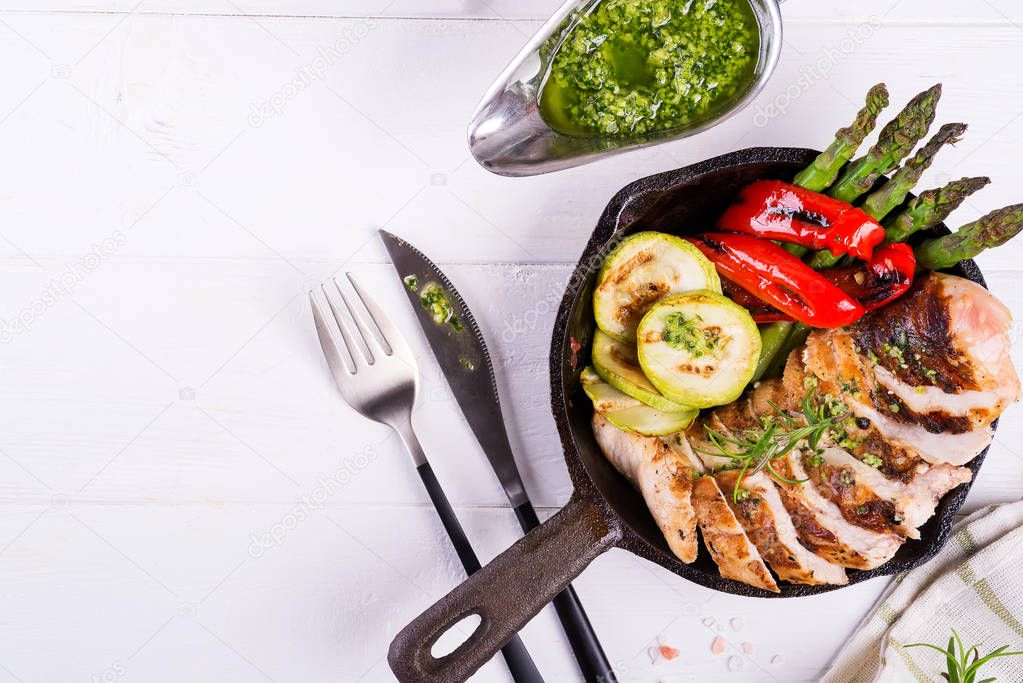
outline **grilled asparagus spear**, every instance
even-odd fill
[[[990,177],[972,177],[952,181],[943,187],[925,191],[911,201],[903,212],[886,220],[884,224],[889,242],[903,242],[916,232],[927,229],[943,221],[971,195],[990,183]]]
[[[953,123],[942,126],[937,133],[878,190],[870,194],[863,203],[862,208],[866,213],[877,220],[881,220],[904,201],[907,195],[917,183],[923,173],[931,164],[938,151],[947,144],[953,145],[960,141],[967,128],[965,123]]]
[[[919,180],[924,171],[929,167],[938,151],[947,144],[954,144],[959,141],[967,128],[966,124],[954,123],[945,125],[879,189],[869,195],[861,207],[866,213],[877,220],[881,220],[904,201],[906,197]],[[816,269],[828,268],[835,265],[841,259],[824,250],[815,253],[809,264]]]
[[[822,191],[833,183],[841,169],[853,156],[865,137],[874,129],[879,113],[889,105],[889,93],[884,83],[879,83],[871,88],[866,97],[865,105],[857,114],[851,125],[838,130],[831,145],[815,159],[811,165],[795,176],[794,184],[815,191]]]
[[[918,267],[923,269],[938,270],[951,267],[963,260],[973,258],[985,250],[1002,245],[1023,230],[1023,204],[1016,204],[993,211],[979,219],[960,228],[957,232],[941,237],[925,240],[915,250]]]
[[[862,157],[851,162],[838,181],[831,187],[829,194],[836,198],[850,203],[869,190],[880,176],[892,171],[926,133],[935,116],[936,105],[941,95],[940,83],[914,97],[898,115],[881,130],[877,143]]]

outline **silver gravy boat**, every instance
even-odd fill
[[[749,0],[759,25],[760,35],[760,51],[753,76],[745,90],[737,95],[729,105],[710,119],[685,127],[621,137],[576,137],[563,134],[551,128],[541,115],[538,103],[540,92],[557,48],[578,20],[602,0],[568,0],[535,34],[489,88],[474,113],[468,131],[468,142],[471,153],[482,166],[493,173],[506,176],[530,176],[569,168],[629,150],[691,136],[716,125],[745,107],[763,88],[777,64],[782,44],[782,24],[779,0]],[[540,50],[550,42],[556,43],[553,50]]]

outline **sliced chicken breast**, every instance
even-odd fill
[[[714,478],[710,476],[703,476],[694,481],[692,493],[692,502],[703,538],[709,552],[723,577],[776,593],[780,592],[776,582],[763,560],[756,546],[751,542]]]
[[[844,585],[849,581],[843,568],[808,550],[800,544],[796,530],[778,492],[767,476],[762,473],[745,476],[739,485],[740,472],[732,470],[718,473],[715,478],[725,494],[728,503],[747,535],[779,578],[793,583],[817,585],[822,584]],[[738,485],[740,496],[737,502],[732,494]]]
[[[673,553],[683,562],[690,563],[696,559],[698,552],[698,540],[696,532],[696,517],[691,501],[693,469],[689,463],[660,439],[623,431],[613,425],[597,412],[593,414],[593,430],[597,441],[608,461],[639,490]]]
[[[775,470],[788,481],[775,480],[774,483],[791,518],[800,542],[806,548],[833,563],[844,567],[860,569],[872,569],[885,563],[895,554],[905,540],[901,535],[890,533],[878,533],[850,523],[844,517],[840,508],[822,495],[812,482],[802,465],[802,452],[794,451],[775,461]]]
[[[811,480],[802,463],[804,455],[801,450],[794,450],[771,462],[772,470],[778,475],[771,478],[791,518],[801,545],[836,564],[846,567],[864,569],[876,567],[890,559],[905,540],[897,533],[877,533],[848,522],[837,505],[825,497]],[[782,380],[770,380],[760,384],[750,395],[748,405],[752,415],[737,423],[747,425],[759,423],[760,416],[776,415],[778,409],[790,406],[792,402]]]
[[[808,466],[815,478],[823,478],[829,482],[824,488],[825,495],[841,506],[847,519],[864,521],[870,529],[883,533],[890,526],[881,520],[864,518],[863,509],[888,512],[888,505],[878,505],[873,499],[889,500],[894,506],[890,530],[914,538],[918,537],[917,529],[932,516],[940,498],[960,484],[970,481],[972,474],[968,469],[946,463],[930,464],[921,458],[917,451],[886,438],[870,420],[860,419],[843,422],[841,445],[832,440],[820,455],[818,467]],[[799,355],[793,355],[786,368],[787,383],[791,386],[803,386],[805,374]],[[819,379],[821,392],[835,396],[842,394],[833,381]],[[822,363],[818,362],[816,368],[824,372]],[[763,389],[763,384],[753,396]]]

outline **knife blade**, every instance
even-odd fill
[[[528,501],[514,458],[503,419],[494,371],[484,338],[471,312],[451,282],[435,264],[409,243],[382,229],[381,236],[422,329],[447,381],[457,403],[504,489],[512,506],[517,508]],[[424,305],[424,299],[434,303]]]
[[[521,527],[527,532],[539,525],[539,520],[527,496],[516,465],[505,426],[494,372],[484,337],[467,305],[450,281],[432,261],[406,241],[384,230],[379,231],[422,329],[447,381],[457,403],[504,489]],[[616,683],[617,678],[575,591],[570,586],[554,598],[553,603],[585,680],[589,683]]]

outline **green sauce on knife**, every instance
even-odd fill
[[[581,15],[557,48],[538,100],[542,116],[552,128],[567,135],[580,136],[625,137],[690,126],[711,118],[736,101],[753,78],[759,54],[759,26],[748,0],[598,0]]]
[[[460,332],[465,328],[455,313],[454,307],[451,303],[443,287],[435,283],[430,283],[422,289],[419,297],[421,305],[426,309],[435,323],[439,325],[449,325],[455,332]]]

